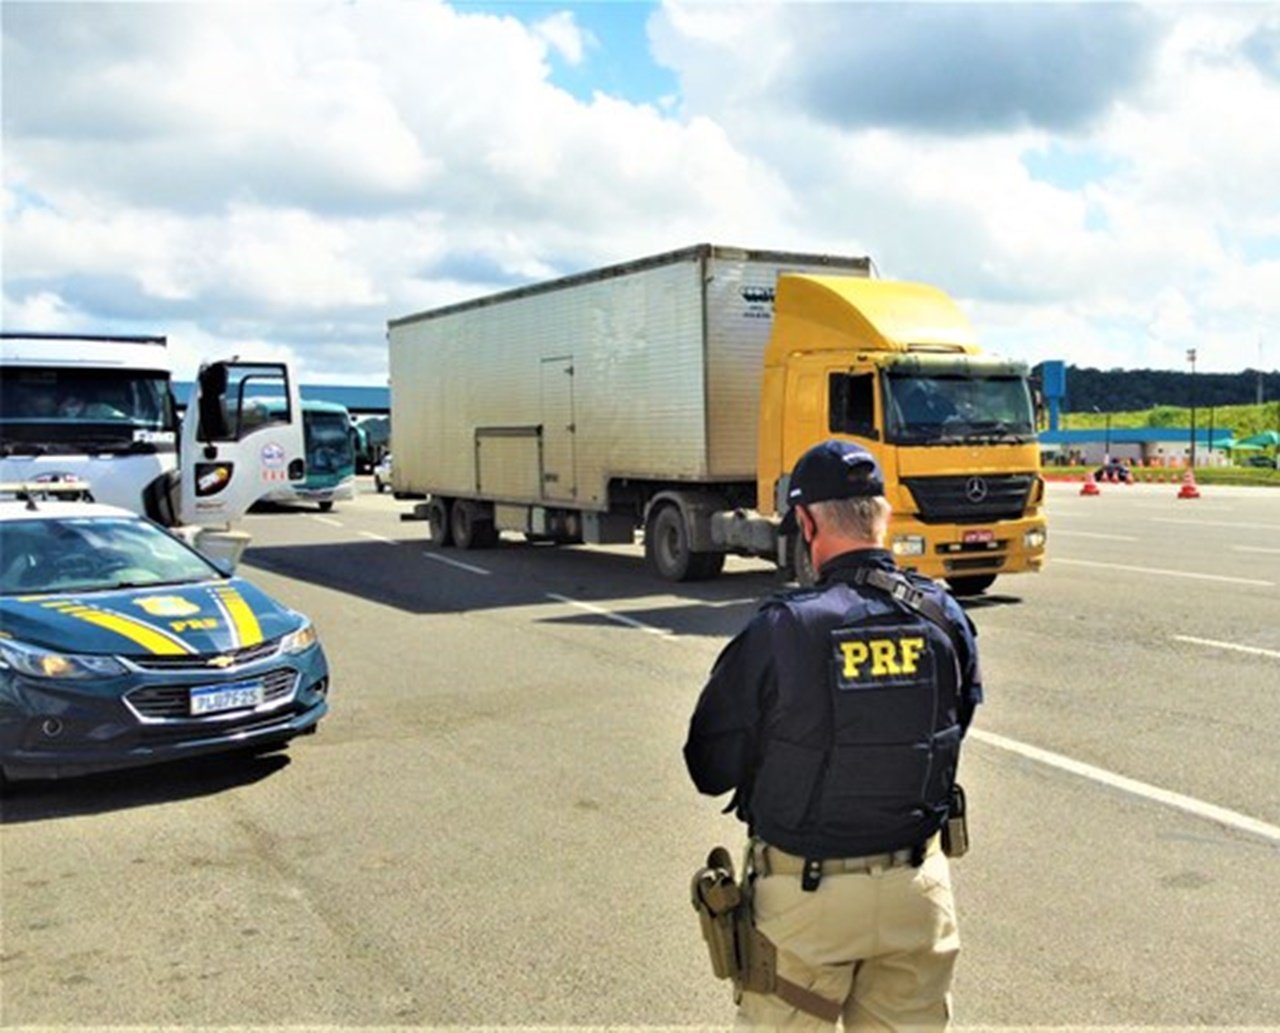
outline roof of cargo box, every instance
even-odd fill
[[[833,270],[855,272],[865,276],[871,268],[871,259],[866,256],[845,256],[769,250],[755,250],[704,243],[684,248],[524,286],[420,312],[387,321],[390,328],[551,291],[626,275],[683,261],[701,261],[714,258],[729,261],[752,261],[804,265],[829,265]]]
[[[772,336],[766,354],[766,364],[776,364],[802,340],[806,349],[830,349],[905,352],[917,349],[972,354],[979,350],[974,330],[966,316],[948,295],[936,288],[922,284],[855,277],[802,274],[788,274],[779,278]]]

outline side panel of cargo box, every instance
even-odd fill
[[[603,510],[609,476],[701,481],[710,476],[707,442],[701,260],[687,259],[629,273],[400,321],[389,329],[392,414],[399,490]]]

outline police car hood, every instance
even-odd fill
[[[247,581],[236,579],[102,591],[0,597],[0,629],[6,636],[42,647],[71,653],[149,656],[221,653],[270,641],[302,626],[304,618],[280,605]]]

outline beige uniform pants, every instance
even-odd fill
[[[947,857],[935,849],[919,868],[906,866],[824,875],[815,892],[803,892],[799,874],[773,874],[756,878],[754,892],[755,926],[777,947],[777,974],[844,1006],[842,1017],[845,1030],[944,1030],[950,1018],[950,989],[959,943]],[[832,1029],[832,1024],[794,1008],[774,995],[743,993],[736,1026],[754,1028]]]

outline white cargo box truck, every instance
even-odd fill
[[[701,245],[400,318],[388,324],[392,424],[395,454],[393,487],[398,496],[427,496],[416,515],[430,520],[435,543],[473,549],[491,544],[501,529],[559,542],[629,543],[658,503],[670,500],[685,517],[685,552],[659,573],[676,578],[711,576],[723,566],[724,548],[713,548],[708,518],[713,510],[756,506],[758,421],[763,353],[770,335],[775,287],[780,273],[805,272],[867,276],[868,258],[758,251]]]

